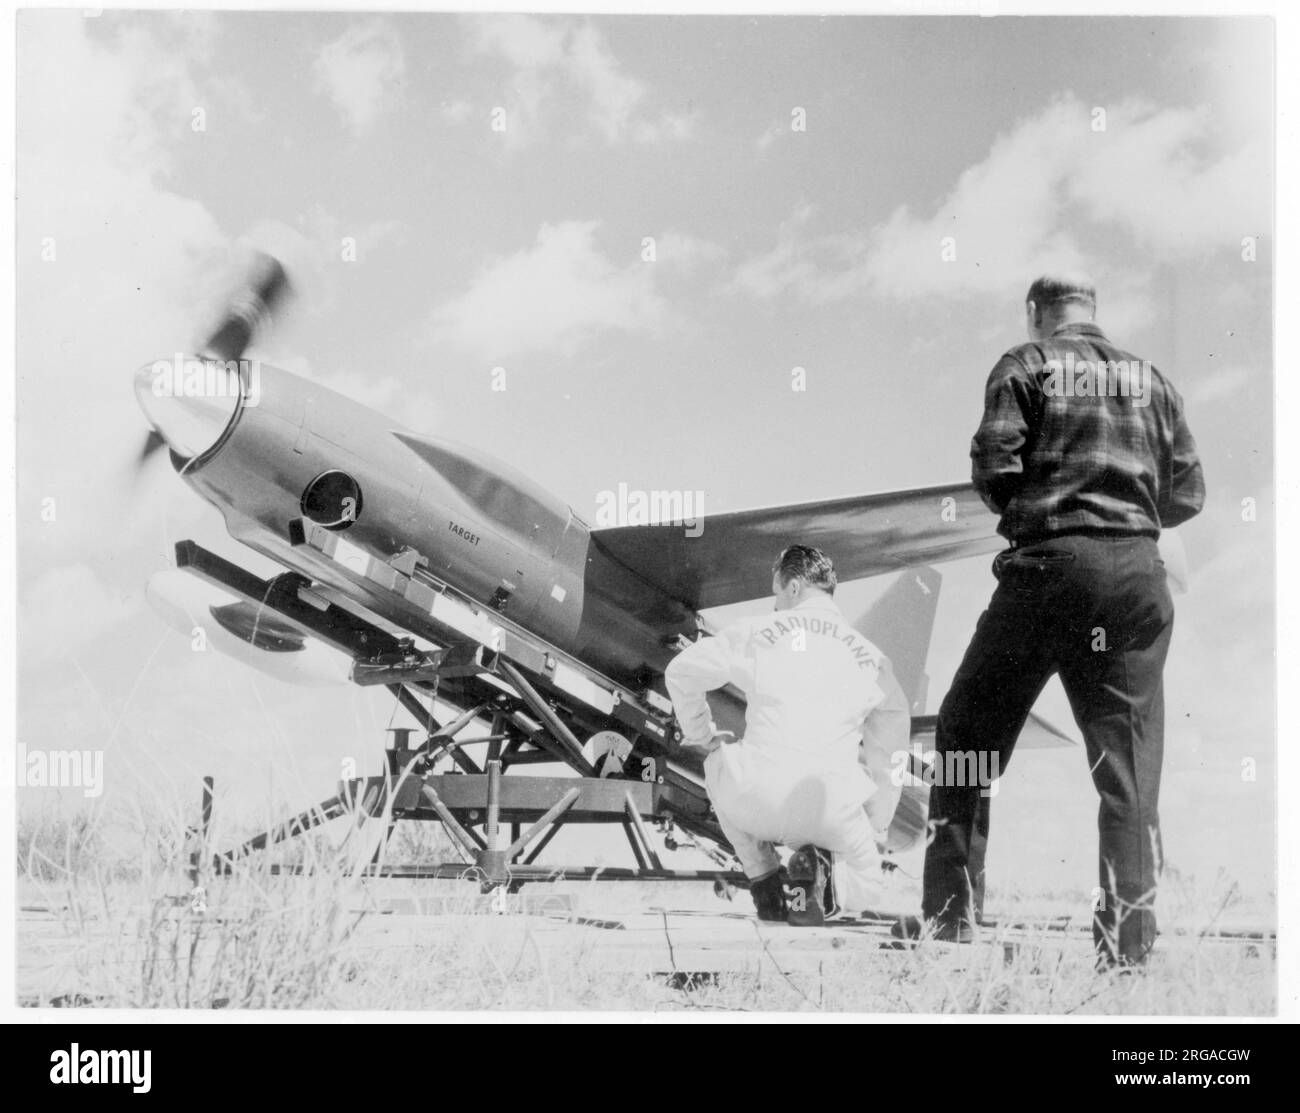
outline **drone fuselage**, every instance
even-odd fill
[[[423,436],[324,386],[278,368],[260,364],[256,391],[245,390],[214,442],[195,454],[180,455],[173,444],[172,462],[186,482],[223,513],[231,536],[292,569],[297,563],[288,524],[303,517],[336,531],[380,561],[412,556],[422,573],[476,602],[487,605],[617,681],[643,685],[664,670],[676,635],[693,635],[698,626],[694,612],[605,554],[592,538],[588,525],[564,502],[509,465],[456,442]],[[141,399],[156,427],[168,440],[168,408],[175,398]]]

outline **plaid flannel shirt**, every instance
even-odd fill
[[[998,531],[1012,541],[1028,542],[1074,531],[1158,536],[1161,529],[1178,525],[1199,513],[1204,501],[1204,482],[1195,444],[1185,421],[1181,396],[1157,369],[1111,344],[1099,327],[1089,322],[1064,325],[1048,339],[1011,348],[996,364],[986,383],[984,417],[971,445],[973,483],[988,507],[1001,516]]]

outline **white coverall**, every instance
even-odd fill
[[[894,747],[907,745],[908,708],[885,656],[855,631],[829,595],[817,592],[790,609],[744,620],[687,647],[668,665],[664,677],[686,745],[709,746],[715,731],[705,693],[732,682],[747,698],[745,738],[716,748],[704,761],[706,786],[715,811],[749,878],[759,880],[781,866],[773,843],[796,847],[811,843],[833,852],[836,899],[844,911],[859,912],[880,898],[880,862],[876,833],[864,807],[879,789],[866,770],[888,769]],[[880,777],[883,793],[898,803],[887,777]],[[868,716],[879,707],[882,721],[866,728]]]

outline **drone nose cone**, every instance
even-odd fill
[[[160,360],[139,369],[135,376],[134,387],[137,401],[149,421],[176,454],[189,460],[216,447],[240,408],[241,380],[237,364],[191,357],[168,361]]]

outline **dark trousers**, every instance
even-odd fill
[[[1094,785],[1099,793],[1100,889],[1094,900],[1094,939],[1103,958],[1140,962],[1153,945],[1156,927],[1152,909],[1161,855],[1157,809],[1163,750],[1163,669],[1172,630],[1173,606],[1155,541],[1142,537],[1103,538],[1075,534],[1000,553],[993,565],[998,584],[939,711],[935,758],[944,768],[1005,768],[1029,712],[1049,678],[1058,672],[1084,740]],[[944,784],[939,776],[930,794],[931,839],[924,865],[923,914],[944,922],[981,917],[991,798],[978,784]]]

